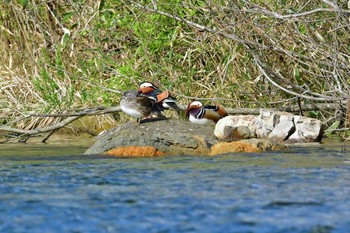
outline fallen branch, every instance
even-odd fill
[[[120,112],[121,110],[120,106],[116,107],[111,107],[102,109],[101,107],[95,108],[91,108],[75,113],[66,113],[44,114],[30,114],[30,116],[35,117],[67,117],[84,116],[99,115]],[[295,112],[299,112],[300,110],[304,111],[325,110],[335,110],[340,108],[344,104],[330,103],[321,103],[317,104],[311,104],[299,105],[275,108],[268,108],[276,111]],[[255,115],[259,114],[261,108],[225,108],[229,114],[244,114],[242,115],[251,114]],[[183,110],[187,109],[187,105],[179,104],[177,105]],[[1,132],[2,127],[0,127]]]
[[[63,120],[56,124],[39,128],[28,130],[21,129],[15,128],[8,126],[1,126],[0,131],[8,132],[12,133],[19,134],[19,137],[28,137],[23,140],[19,140],[23,142],[27,141],[30,136],[34,136],[40,134],[50,132],[50,134],[44,138],[43,142],[46,142],[51,135],[57,130],[66,126],[76,120],[84,116],[99,115],[117,112],[121,110],[120,107],[116,107],[104,108],[99,107],[92,109],[93,108],[86,109],[76,113],[67,113],[45,114],[29,114],[29,116],[34,117],[68,117],[67,119]],[[26,117],[22,119],[29,118]]]
[[[70,117],[54,125],[47,126],[30,130],[19,129],[7,126],[0,127],[0,131],[10,132],[20,134],[24,136],[35,135],[43,133],[48,132],[59,129],[78,119],[82,117],[83,116],[73,116],[75,117]]]
[[[318,104],[311,104],[301,105],[301,109],[300,110],[299,105],[283,107],[275,108],[268,108],[268,109],[277,111],[281,111],[294,113],[302,111],[307,111],[328,110],[336,110],[340,108],[340,104],[330,103],[322,103]],[[247,115],[245,114],[258,115],[260,112],[261,108],[228,108],[227,111],[230,114],[240,114]]]
[[[29,116],[34,117],[65,117],[82,116],[101,115],[106,114],[113,113],[121,111],[121,109],[118,105],[118,107],[111,107],[107,108],[103,107],[90,108],[81,110],[80,112],[68,113],[63,113],[45,114],[40,114],[36,113],[32,114],[29,114]],[[1,126],[0,129],[1,131]]]
[[[85,109],[79,112],[73,113],[66,113],[44,114],[30,114],[31,117],[66,117],[66,119],[61,121],[58,123],[53,125],[27,130],[15,128],[8,126],[1,126],[0,131],[14,133],[25,139],[20,141],[25,141],[32,136],[50,132],[44,139],[43,142],[46,142],[51,135],[57,130],[64,127],[78,119],[85,116],[99,115],[106,114],[110,114],[115,113],[121,111],[121,109],[118,105],[118,107],[113,107],[105,108],[101,107]],[[290,106],[277,108],[269,108],[270,110],[290,112],[310,111],[319,110],[336,110],[341,108],[345,109],[342,103],[320,103],[318,104],[311,104]],[[242,114],[245,115],[259,115],[261,108],[226,108],[227,112],[232,115]],[[188,105],[179,105],[184,111]]]

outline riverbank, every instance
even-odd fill
[[[1,144],[2,150],[2,154],[10,153],[14,153],[18,150],[23,151],[22,154],[30,154],[34,155],[39,154],[43,154],[39,151],[46,149],[44,148],[55,150],[54,148],[58,148],[57,152],[59,152],[60,148],[66,148],[70,151],[75,152],[71,154],[82,154],[90,147],[95,143],[98,138],[97,136],[93,136],[85,132],[74,130],[60,130],[53,134],[46,143],[40,142],[46,137],[40,136],[30,138],[26,143],[5,143]],[[303,148],[333,149],[341,152],[350,151],[350,141],[345,141],[340,137],[334,136],[332,137],[324,137],[321,143],[302,143],[288,144],[289,150],[292,151],[296,149]],[[28,148],[38,148],[31,151],[27,151]],[[73,149],[77,147],[77,150]]]
[[[58,130],[50,136],[46,143],[41,143],[46,136],[47,135],[32,137],[28,140],[26,144],[22,143],[6,143],[2,144],[2,147],[7,146],[10,148],[14,145],[18,145],[18,147],[27,147],[27,144],[32,145],[41,145],[50,147],[59,146],[73,147],[75,146],[84,148],[86,150],[95,144],[103,134],[102,129],[109,130],[114,130],[121,127],[126,130],[125,137],[121,137],[121,145],[127,145],[128,138],[133,137],[129,134],[133,133],[137,134],[135,138],[146,138],[150,139],[149,143],[144,141],[143,146],[153,146],[157,147],[157,142],[166,140],[174,134],[177,136],[177,143],[182,141],[182,144],[191,144],[187,137],[194,131],[198,131],[200,135],[195,136],[196,141],[201,136],[206,135],[206,137],[200,140],[202,145],[208,143],[202,151],[198,150],[196,154],[206,155],[210,153],[208,149],[213,145],[219,142],[213,135],[214,125],[210,126],[204,126],[196,125],[180,119],[171,119],[164,121],[156,122],[151,128],[147,128],[149,124],[142,124],[138,126],[132,121],[117,125],[111,121],[95,121],[91,120],[87,121],[77,121],[68,127]],[[288,144],[288,147],[292,148],[301,147],[335,147],[342,148],[343,151],[349,151],[349,145],[350,141],[345,142],[339,137],[335,136],[330,138],[324,137],[321,144],[319,143],[306,143]],[[193,148],[188,151],[176,151],[170,154],[192,154],[194,146],[190,145],[188,146]],[[169,151],[170,146],[165,143],[165,147],[164,151]],[[147,129],[148,135],[141,131],[143,129]],[[152,137],[158,134],[157,139],[153,141]],[[253,152],[258,150],[246,150],[246,152]],[[117,132],[114,136],[115,137],[121,136]],[[237,152],[244,151],[241,147]],[[133,154],[140,153],[134,150]],[[103,153],[103,151],[97,151],[99,153]],[[99,136],[96,134],[102,134]],[[161,134],[163,138],[161,139]]]
[[[1,13],[0,54],[2,61],[0,68],[0,124],[22,129],[29,125],[46,124],[48,119],[26,118],[28,113],[52,114],[61,113],[75,113],[81,109],[97,106],[117,106],[122,93],[129,89],[138,89],[140,83],[146,80],[155,84],[162,90],[167,89],[176,96],[179,103],[186,105],[193,99],[201,100],[206,104],[219,103],[228,108],[238,109],[243,108],[293,108],[325,123],[325,129],[335,122],[342,123],[345,119],[342,113],[348,95],[349,63],[341,54],[348,54],[347,42],[348,38],[348,18],[343,15],[346,5],[329,4],[326,11],[311,13],[316,9],[322,9],[327,6],[319,2],[310,2],[301,8],[297,2],[266,2],[260,6],[246,1],[233,3],[229,6],[236,14],[226,13],[226,6],[216,2],[213,6],[201,5],[186,0],[182,6],[175,1],[159,1],[154,10],[150,10],[148,5],[131,4],[123,1],[105,1],[101,4],[95,2],[53,1],[46,2],[24,1],[8,1],[0,6]],[[298,23],[277,17],[287,13],[289,9],[298,9],[303,13],[289,17],[298,17]],[[279,9],[267,14],[268,9]],[[202,12],[213,12],[209,17]],[[321,43],[309,43],[315,41],[315,36]],[[334,62],[328,58],[333,57],[339,59]],[[341,46],[334,45],[337,40]],[[26,120],[19,122],[20,117]],[[332,77],[336,70],[337,76]],[[236,36],[231,36],[233,30]]]

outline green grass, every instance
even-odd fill
[[[6,109],[12,113],[13,120],[24,112],[32,111],[45,113],[77,108],[91,107],[99,105],[109,106],[118,105],[120,95],[107,91],[103,87],[120,91],[137,88],[139,83],[146,80],[150,81],[181,96],[215,98],[224,98],[223,104],[228,107],[274,107],[297,104],[297,102],[282,102],[292,97],[265,80],[259,71],[249,50],[239,41],[204,31],[172,18],[146,11],[126,1],[108,0],[99,2],[89,1],[60,1],[40,2],[22,0],[20,1],[8,1],[0,6],[1,17],[0,50],[1,61],[0,65],[1,87],[0,97],[6,101],[0,102],[0,109]],[[310,2],[304,6],[288,1],[272,1],[232,2],[225,7],[225,1],[212,1],[210,8],[202,1],[157,0],[158,9],[230,35],[233,34],[243,40],[251,42],[251,46],[271,70],[282,75],[287,80],[277,80],[281,86],[286,87],[291,83],[309,88],[312,92],[341,97],[349,91],[349,47],[348,18],[338,12],[318,12],[294,19],[286,20],[279,19],[265,12],[272,11],[281,15],[294,14],[328,6],[320,3]],[[331,118],[330,114],[321,114],[317,112],[310,114],[325,120]],[[178,97],[179,103],[188,104],[191,98]],[[153,7],[150,1],[137,1],[149,7]],[[264,12],[258,10],[257,5],[268,10]],[[334,80],[334,72],[340,80]],[[340,84],[342,92],[337,91]],[[340,5],[345,10],[346,6]]]

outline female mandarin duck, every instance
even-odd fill
[[[171,96],[169,90],[162,91],[156,86],[150,82],[143,82],[139,87],[139,88],[138,92],[144,96],[145,96],[156,101],[162,108],[167,109],[171,109],[176,111],[179,117],[179,112],[183,110],[181,108],[177,106],[175,97]]]
[[[155,101],[149,98],[142,96],[138,93],[139,92],[134,90],[125,91],[120,102],[121,110],[129,115],[137,118],[137,124],[140,124],[142,119],[145,118],[150,118],[155,117],[166,118],[162,115],[160,106],[157,105]]]
[[[223,106],[219,104],[215,106],[213,105],[209,105],[203,106],[203,104],[199,101],[192,101],[188,106],[186,110],[186,114],[189,118],[190,122],[200,124],[206,124],[214,122],[215,123],[222,118],[228,115],[226,111]]]

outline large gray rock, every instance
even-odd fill
[[[243,139],[256,138],[256,125],[255,127],[256,116],[252,115],[234,115],[236,116],[231,115],[233,116],[228,116],[223,118],[218,121],[215,127],[214,134],[217,138],[223,141],[230,141],[239,140]]]
[[[136,125],[135,122],[129,122],[112,129],[104,133],[97,138],[95,144],[88,149],[84,154],[102,154],[110,150],[123,147],[127,148],[136,149],[129,146],[136,146],[140,149],[144,150],[144,147],[150,147],[162,152],[162,154],[168,155],[199,154],[207,154],[212,146],[218,142],[213,133],[213,126],[201,125],[194,124],[180,119],[167,119],[169,120],[149,121],[142,122],[140,125]],[[134,151],[133,153],[138,153],[140,152]]]

